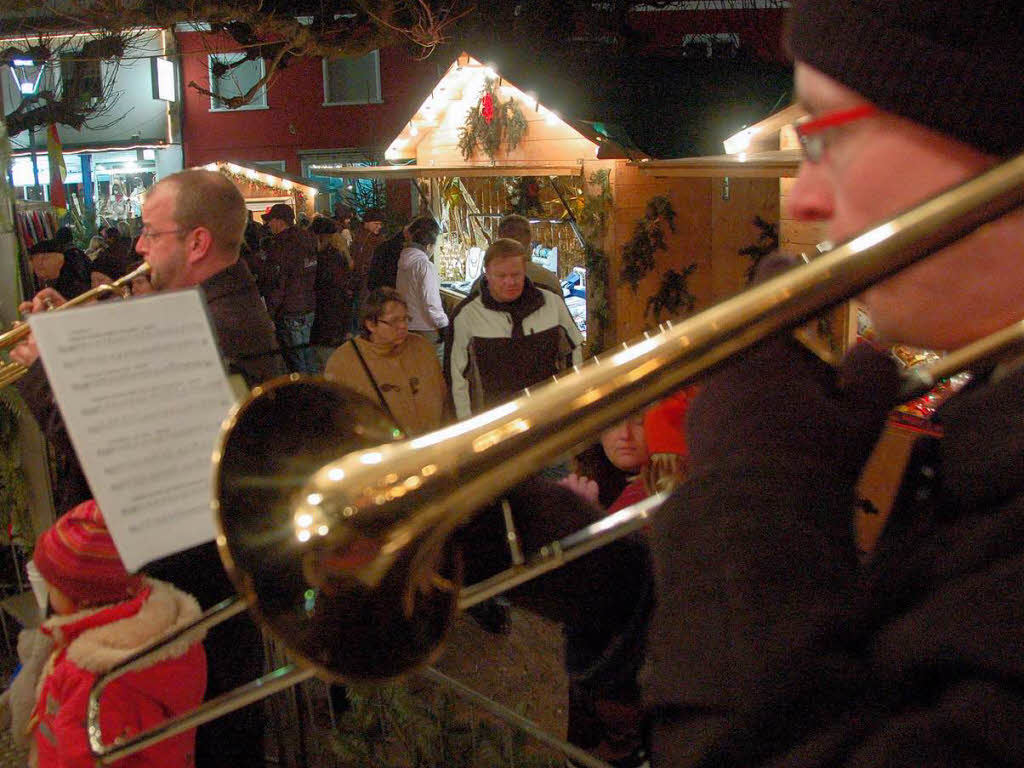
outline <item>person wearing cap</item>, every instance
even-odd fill
[[[89,290],[92,286],[90,274],[92,270],[88,259],[77,249],[68,250],[67,245],[54,239],[37,241],[28,250],[29,263],[37,283],[38,289],[51,288],[66,298],[73,298]]]
[[[1024,750],[1024,665],[1024,460],[1024,366],[1019,356],[977,369],[969,386],[948,400],[935,416],[942,437],[920,436],[912,448],[880,540],[864,563],[852,534],[856,484],[897,397],[899,379],[889,356],[859,344],[834,372],[782,334],[727,363],[704,382],[686,417],[690,476],[651,520],[648,538],[656,598],[651,606],[620,598],[638,587],[604,578],[597,595],[571,588],[577,573],[630,575],[613,554],[597,550],[560,576],[565,592],[556,594],[546,576],[512,593],[521,603],[564,600],[539,610],[563,618],[567,633],[591,630],[590,673],[613,674],[606,657],[632,636],[642,637],[647,655],[641,681],[651,724],[652,766],[944,766],[1017,765]],[[786,38],[795,61],[796,94],[810,118],[796,127],[805,154],[786,205],[796,221],[823,223],[829,240],[840,243],[1024,150],[1024,5],[999,0],[793,0]],[[883,340],[936,349],[954,349],[1024,318],[1024,212],[1019,207],[864,291],[861,298]],[[465,547],[467,575],[491,555]],[[541,503],[536,527],[550,526],[551,500]],[[609,628],[638,627],[635,634],[592,626],[600,618]]]
[[[317,244],[316,237],[304,229],[294,226],[294,210],[286,203],[276,203],[263,218],[272,235],[265,244],[264,251],[268,268],[274,276],[265,295],[268,310],[276,325],[277,336],[290,372],[314,374],[320,370],[310,340],[316,309]]]
[[[368,209],[363,214],[361,223],[353,234],[350,250],[353,266],[353,291],[354,299],[349,322],[351,332],[354,336],[361,333],[358,320],[361,305],[368,294],[368,277],[375,250],[384,242],[382,233],[386,219],[385,213],[378,209]]]
[[[34,705],[30,713],[12,712],[13,723],[26,723],[32,738],[30,763],[41,768],[85,768],[93,765],[86,728],[86,712],[91,687],[97,678],[148,645],[184,627],[201,615],[198,603],[193,597],[167,583],[127,573],[101,513],[91,499],[72,509],[39,537],[32,559],[46,584],[53,616],[42,623],[39,632],[51,651],[36,680],[18,680],[19,687],[35,687]],[[128,673],[108,683],[101,701],[100,719],[105,741],[132,736],[175,716],[193,710],[201,703],[206,683],[206,659],[201,642],[202,631],[190,630]],[[117,765],[186,768],[194,765],[195,729],[190,729],[121,761]],[[12,696],[12,705],[23,706],[25,699]]]

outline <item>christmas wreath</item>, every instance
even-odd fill
[[[504,144],[505,152],[510,152],[518,146],[527,130],[527,121],[514,98],[501,102],[497,79],[487,79],[478,103],[469,110],[464,125],[460,128],[458,145],[463,158],[467,161],[480,146],[492,161]]]

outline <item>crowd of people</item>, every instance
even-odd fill
[[[899,381],[891,358],[873,346],[857,345],[834,371],[784,335],[768,339],[719,367],[694,390],[685,390],[607,430],[562,482],[528,479],[460,527],[455,536],[467,582],[478,581],[509,565],[508,516],[526,549],[560,539],[629,501],[663,490],[672,493],[649,527],[514,589],[508,598],[563,625],[571,693],[569,738],[615,766],[947,766],[1016,764],[1021,753],[1024,625],[1024,368],[1019,357],[986,366],[936,414],[942,435],[920,437],[912,451],[884,531],[869,560],[859,557],[852,533],[855,486],[897,394]],[[472,415],[580,360],[580,338],[560,296],[530,276],[526,247],[510,229],[489,246],[480,283],[450,315],[439,310],[436,271],[429,261],[438,225],[420,218],[385,240],[379,212],[297,228],[288,206],[268,211],[269,241],[238,260],[247,226],[244,203],[231,181],[217,173],[193,169],[162,179],[146,196],[137,251],[151,266],[150,286],[155,292],[202,285],[225,364],[252,384],[323,361],[327,375],[374,401],[410,436]],[[838,243],[1024,149],[1021,104],[1024,20],[1018,7],[994,0],[795,0],[786,34],[795,62],[797,97],[811,117],[796,128],[805,155],[786,204],[797,221],[822,223]],[[41,536],[34,559],[46,582],[54,615],[24,644],[25,664],[8,706],[42,766],[86,766],[81,690],[109,663],[232,592],[212,543],[172,556],[130,576],[119,563],[29,338],[10,353],[30,371],[17,385],[63,462],[56,525]],[[935,349],[960,347],[1024,317],[1024,282],[1019,278],[1024,215],[1018,208],[863,293],[872,321],[883,338]],[[201,637],[188,635],[117,690],[109,732],[131,733],[150,721],[247,680],[263,665],[258,629],[242,615]],[[264,724],[251,708],[198,729],[195,766],[259,765]],[[47,284],[26,309],[39,312],[91,281],[88,265],[49,242],[30,255],[36,276]],[[192,733],[146,751],[154,765],[191,766]],[[345,302],[319,301],[316,287],[341,285]]]

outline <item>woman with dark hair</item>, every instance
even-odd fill
[[[431,345],[422,338],[409,332],[409,313],[405,299],[391,287],[374,290],[368,297],[360,311],[362,334],[339,347],[327,362],[323,375],[379,403],[406,435],[415,436],[436,429],[444,423],[446,414],[447,390],[438,360]]]
[[[410,319],[409,330],[423,337],[435,345],[440,357],[441,331],[448,326],[449,321],[441,303],[437,270],[431,259],[440,230],[438,223],[432,217],[418,217],[408,225],[408,243],[399,256],[396,289],[407,301]]]

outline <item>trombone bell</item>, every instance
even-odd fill
[[[432,660],[455,614],[460,575],[447,545],[440,554],[436,579],[416,593],[413,606],[398,597],[406,592],[405,568],[397,568],[375,587],[351,575],[361,559],[376,558],[379,543],[371,529],[355,534],[334,520],[316,519],[302,511],[308,478],[338,456],[398,440],[404,436],[374,402],[324,379],[286,376],[257,388],[248,402],[236,409],[225,424],[221,444],[214,456],[214,509],[221,532],[217,542],[229,576],[262,622],[297,656],[316,668],[321,676],[343,681],[369,681],[398,676]],[[415,557],[415,547],[401,552],[398,559]]]

